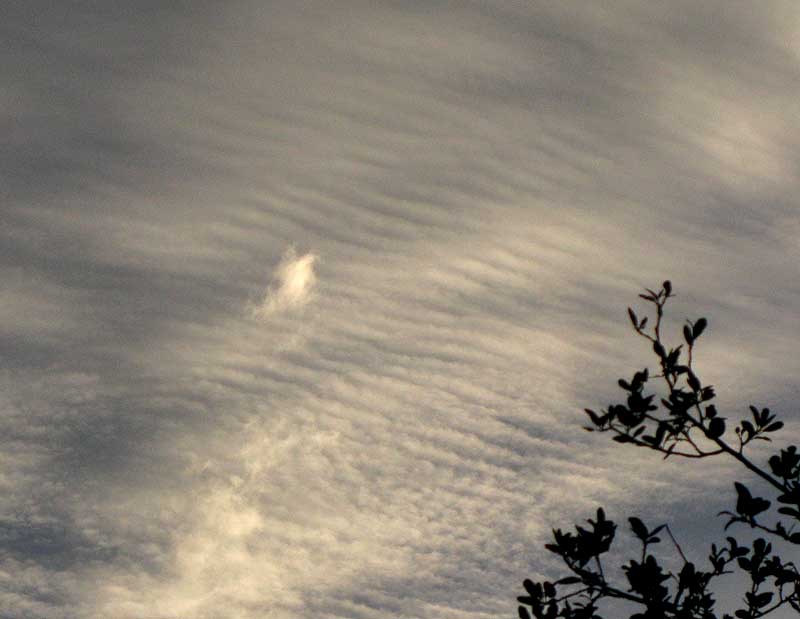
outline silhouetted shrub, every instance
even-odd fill
[[[632,308],[627,311],[635,332],[649,343],[657,359],[657,374],[651,376],[647,368],[634,373],[630,380],[621,379],[617,382],[625,393],[624,401],[599,412],[586,408],[591,424],[586,430],[610,433],[621,449],[635,446],[657,451],[668,457],[701,459],[716,456],[729,456],[767,483],[774,494],[771,500],[754,495],[744,483],[735,480],[736,502],[734,509],[720,513],[729,517],[723,529],[742,524],[766,536],[755,539],[749,546],[729,535],[724,543],[711,543],[706,563],[696,565],[688,560],[666,524],[650,528],[637,516],[628,519],[631,532],[641,546],[641,554],[621,567],[627,582],[613,582],[603,569],[603,557],[611,548],[617,528],[600,507],[588,526],[575,526],[575,533],[553,530],[553,541],[545,548],[559,556],[568,570],[568,575],[558,580],[540,582],[524,581],[525,595],[518,597],[520,619],[600,619],[602,600],[626,600],[638,609],[629,619],[717,619],[715,598],[710,586],[715,578],[740,570],[746,577],[740,608],[733,613],[740,619],[756,619],[781,608],[800,614],[800,575],[795,565],[775,552],[769,540],[800,546],[800,533],[792,530],[800,521],[800,455],[794,445],[768,458],[768,467],[758,466],[746,454],[748,445],[757,440],[770,441],[769,434],[780,430],[783,425],[768,408],[749,407],[750,418],[741,420],[736,426],[716,410],[714,387],[704,384],[693,365],[692,353],[708,323],[704,317],[683,326],[683,344],[669,349],[661,337],[665,303],[673,296],[671,282],[665,281],[658,292],[649,289],[639,296],[652,306],[653,314],[639,318]],[[651,551],[661,541],[666,532],[681,563],[680,569],[670,572]],[[665,398],[646,392],[648,386],[656,378],[663,387]]]

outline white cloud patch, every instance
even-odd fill
[[[317,256],[312,253],[307,253],[299,257],[293,247],[287,250],[273,273],[273,279],[266,291],[263,301],[253,309],[252,315],[258,319],[263,319],[275,313],[299,308],[305,305],[311,300],[316,282],[316,275],[314,271],[314,266]]]

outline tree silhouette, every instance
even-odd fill
[[[649,343],[657,359],[657,374],[651,376],[647,368],[634,373],[630,380],[621,379],[617,382],[626,395],[624,401],[599,412],[585,409],[592,425],[584,429],[611,434],[621,450],[633,445],[662,453],[664,457],[699,459],[717,456],[731,457],[767,484],[779,505],[773,514],[773,501],[754,495],[744,483],[735,480],[736,507],[720,514],[728,517],[724,530],[744,525],[762,536],[747,545],[729,535],[723,543],[711,543],[706,563],[698,565],[688,560],[665,523],[651,529],[638,517],[628,518],[630,529],[642,551],[621,568],[624,575],[617,583],[604,571],[603,557],[611,548],[617,528],[601,507],[587,526],[575,526],[575,532],[553,531],[553,542],[544,547],[560,557],[569,573],[559,580],[538,582],[524,580],[525,595],[518,597],[520,619],[601,619],[601,601],[623,600],[633,604],[637,611],[629,619],[718,619],[715,596],[710,586],[715,579],[736,571],[744,575],[740,606],[733,614],[740,619],[757,619],[783,607],[800,615],[800,574],[793,562],[784,560],[771,542],[782,548],[800,545],[800,533],[792,530],[800,521],[800,453],[793,445],[768,458],[768,468],[757,465],[747,454],[747,447],[756,440],[770,441],[768,434],[778,431],[784,425],[766,408],[749,407],[750,418],[741,420],[735,427],[716,410],[714,387],[703,384],[693,364],[692,353],[708,323],[704,317],[683,326],[683,344],[668,349],[661,336],[664,307],[673,294],[670,281],[665,281],[658,292],[649,289],[639,296],[652,306],[651,315],[639,318],[632,308],[627,309],[634,331]],[[652,551],[665,532],[673,545],[664,544],[679,558],[680,569],[667,570]],[[664,387],[664,398],[645,391],[652,378]]]

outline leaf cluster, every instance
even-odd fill
[[[601,619],[600,603],[609,599],[625,600],[641,607],[630,619],[718,619],[715,597],[710,586],[715,579],[739,570],[748,576],[749,586],[741,592],[741,606],[733,614],[739,619],[758,619],[784,606],[800,613],[800,574],[794,564],[773,551],[769,536],[781,544],[800,545],[800,531],[793,530],[800,522],[800,453],[793,445],[770,457],[766,468],[751,461],[746,449],[754,440],[770,441],[769,435],[782,429],[783,425],[769,409],[749,406],[750,418],[743,418],[735,426],[715,408],[715,387],[704,383],[694,365],[695,347],[710,323],[702,317],[682,325],[682,343],[671,348],[662,337],[664,306],[674,295],[671,283],[666,280],[658,291],[647,289],[640,297],[654,309],[654,315],[639,317],[632,307],[627,313],[636,334],[648,341],[657,361],[654,375],[646,368],[635,371],[630,379],[620,378],[618,384],[625,394],[623,399],[599,411],[584,409],[592,424],[585,429],[611,434],[615,442],[649,449],[670,457],[700,459],[716,456],[728,456],[765,482],[776,494],[778,520],[767,520],[774,501],[755,495],[746,484],[735,480],[736,501],[733,510],[720,512],[730,518],[723,529],[742,524],[768,536],[755,539],[749,547],[730,535],[724,544],[712,543],[706,564],[697,564],[686,557],[666,523],[649,529],[639,517],[629,517],[630,530],[641,546],[641,554],[620,567],[626,583],[607,576],[603,563],[612,546],[618,528],[600,507],[588,527],[576,525],[574,533],[553,529],[553,542],[545,548],[559,556],[570,574],[558,580],[538,583],[523,581],[527,595],[518,597],[520,619]],[[660,544],[666,532],[681,560],[679,570],[668,570],[652,548]],[[661,395],[648,389],[654,378],[661,384]]]

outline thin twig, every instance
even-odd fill
[[[689,563],[689,562],[682,550],[676,539],[672,533],[668,524],[665,524],[665,529],[679,553],[685,563]]]

